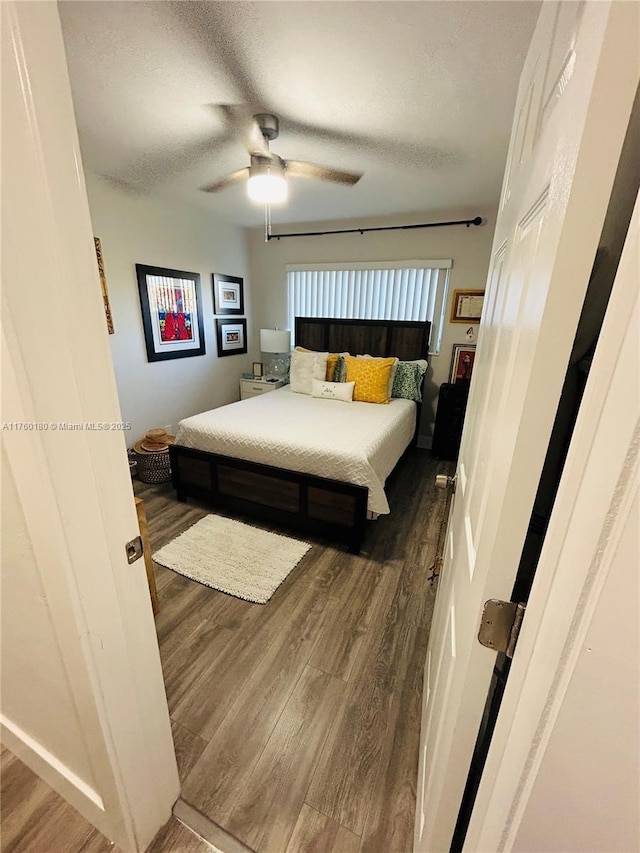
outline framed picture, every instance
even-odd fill
[[[244,314],[244,309],[243,282],[242,278],[214,273],[213,272],[214,314]]]
[[[102,294],[106,319],[108,334],[114,334],[115,330],[110,305],[102,252],[100,239],[94,236],[94,242],[97,259]]]
[[[485,292],[484,290],[454,290],[450,320],[453,323],[480,323]]]
[[[453,344],[453,350],[449,381],[450,383],[465,382],[469,382],[471,378],[475,357],[476,345],[460,344]]]
[[[252,369],[254,379],[262,378],[264,371],[262,362],[252,362]]]
[[[246,318],[234,319],[217,319],[216,323],[218,354],[219,357],[228,356],[236,354],[243,354],[247,352],[246,328]]]
[[[200,283],[200,276],[196,273],[136,264],[136,269],[148,360],[150,362],[201,355],[205,354],[205,346]]]

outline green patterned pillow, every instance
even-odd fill
[[[391,397],[408,399],[418,402],[422,402],[421,387],[422,377],[426,371],[427,364],[423,361],[419,362],[398,362],[394,380]]]

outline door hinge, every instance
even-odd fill
[[[513,656],[526,606],[524,603],[517,603],[494,599],[485,601],[478,635],[478,639],[481,644],[497,652],[504,652],[507,657],[512,658]]]
[[[141,537],[137,536],[125,544],[125,548],[129,565],[131,564],[139,559],[143,554],[143,545]]]

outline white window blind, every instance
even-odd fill
[[[432,261],[407,261],[390,266],[386,263],[287,266],[289,327],[293,332],[296,316],[366,319],[407,320],[430,321],[432,325],[430,348],[432,353],[439,353],[451,260]]]

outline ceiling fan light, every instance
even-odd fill
[[[282,202],[286,201],[288,194],[288,188],[286,180],[281,174],[265,173],[250,176],[248,182],[248,194],[251,200],[258,203],[269,204]]]

